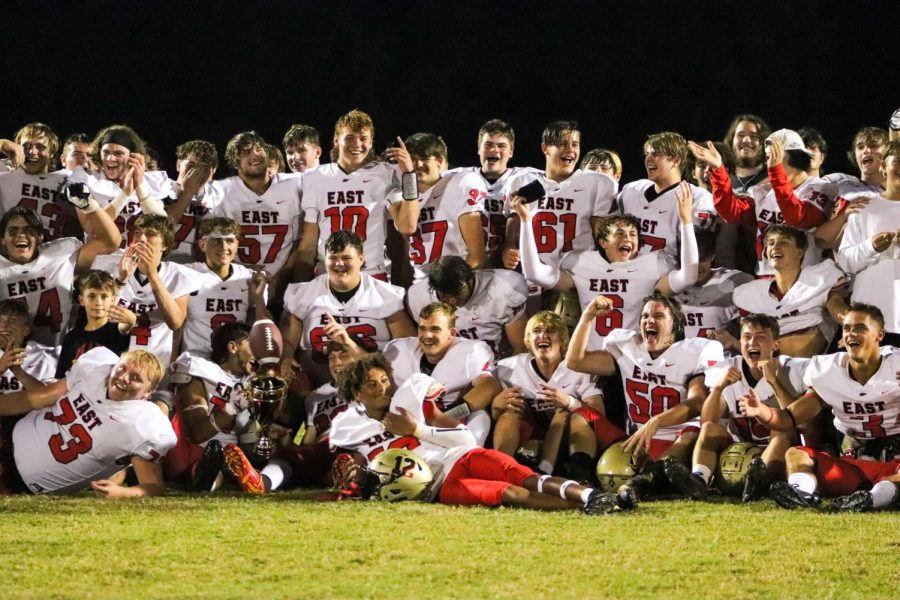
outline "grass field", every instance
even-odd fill
[[[897,598],[900,594],[900,516],[897,512],[850,515],[781,510],[769,500],[746,507],[726,501],[699,504],[676,500],[642,504],[635,513],[592,518],[576,513],[542,513],[506,509],[456,508],[415,503],[314,502],[307,491],[256,497],[223,494],[106,502],[87,495],[72,497],[0,497],[0,597],[5,598],[633,598]]]

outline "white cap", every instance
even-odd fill
[[[768,142],[773,139],[778,139],[783,145],[785,151],[794,150],[800,150],[804,152],[808,155],[812,156],[812,152],[807,149],[801,137],[796,131],[788,129],[781,129],[772,133],[766,140]]]

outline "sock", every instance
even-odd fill
[[[699,477],[704,483],[704,484],[708,485],[712,476],[712,472],[710,468],[702,464],[698,464],[693,467],[693,474]]]
[[[879,481],[871,490],[874,508],[883,508],[888,506],[894,502],[900,494],[900,491],[895,483],[888,481]]]
[[[543,486],[545,482],[546,481],[552,477],[549,475],[543,475],[539,477],[537,485],[537,492],[539,493],[543,493]]]
[[[271,461],[260,471],[264,481],[268,480],[266,487],[266,491],[273,491],[279,488],[282,484],[292,473],[292,471],[288,464],[280,460],[275,459]]]
[[[581,500],[583,504],[587,505],[588,500],[590,496],[594,491],[594,489],[592,488],[585,488],[581,495]]]
[[[567,499],[566,492],[567,488],[573,485],[580,485],[576,481],[572,480],[566,480],[560,485],[559,492],[560,497],[565,500]]]
[[[553,466],[550,462],[546,460],[542,460],[538,466],[538,470],[543,473],[548,475],[552,474]]]
[[[788,478],[788,483],[798,490],[812,495],[815,491],[817,483],[816,478],[811,474],[803,472],[792,473]]]

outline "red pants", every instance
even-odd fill
[[[527,478],[537,474],[533,471],[519,464],[515,459],[498,451],[481,448],[475,448],[459,459],[450,471],[440,489],[439,501],[446,504],[469,505],[500,506],[505,489],[513,485],[522,486]]]
[[[597,440],[598,450],[601,452],[614,443],[622,441],[628,437],[624,431],[610,421],[602,414],[590,407],[582,406],[573,412],[582,417],[592,428]]]
[[[816,462],[816,469],[815,474],[818,481],[818,490],[821,495],[831,497],[847,495],[859,489],[869,489],[880,481],[900,472],[900,460],[885,462],[862,460],[846,457],[836,457],[817,451],[805,446],[796,447],[807,453]]]

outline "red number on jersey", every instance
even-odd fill
[[[750,442],[763,441],[768,439],[770,435],[770,430],[761,424],[756,418],[740,417],[734,417],[733,422],[738,436],[744,441]]]
[[[45,202],[42,207],[38,211],[38,201],[34,198],[22,198],[19,203],[18,206],[33,210],[41,216],[46,225],[45,232],[46,238],[44,242],[62,238],[62,227],[66,218],[61,207],[51,202]]]
[[[571,251],[576,229],[577,217],[576,213],[564,213],[557,215],[551,212],[538,212],[533,217],[532,224],[535,241],[539,253],[548,253],[557,251],[558,243],[557,225],[562,224],[563,243],[561,252]]]
[[[358,206],[335,207],[331,207],[325,210],[323,214],[330,219],[330,228],[332,233],[342,230],[352,231],[364,242],[367,238],[367,221],[369,214],[368,209],[364,206]]]
[[[443,245],[448,227],[447,221],[421,222],[415,233],[410,236],[410,258],[412,263],[418,265],[435,263],[441,256],[443,249]],[[423,236],[426,234],[435,234],[431,241],[431,250],[430,254],[427,252]]]
[[[621,328],[623,323],[624,316],[622,310],[618,310],[624,307],[624,302],[621,296],[612,294],[603,294],[604,297],[610,299],[615,309],[608,312],[606,314],[598,315],[595,321],[595,329],[599,335],[604,336],[608,335],[613,329]]]
[[[666,240],[663,238],[648,235],[641,233],[641,245],[650,247],[652,251],[658,251],[664,249],[666,245]]]
[[[402,448],[412,450],[418,447],[421,444],[417,438],[410,436],[406,436],[394,440],[388,444],[387,449]],[[373,449],[367,456],[367,460],[371,461],[386,449],[381,447]]]
[[[48,440],[48,445],[55,460],[60,463],[67,464],[77,459],[79,455],[84,454],[92,449],[92,439],[87,430],[82,424],[78,423],[70,426],[67,433],[72,437],[68,441],[64,440],[62,433],[55,434]],[[63,413],[57,417],[50,411],[44,414],[45,420],[53,421],[62,426],[68,425],[75,420],[76,415],[68,398],[64,397],[59,403]]]
[[[278,254],[281,250],[287,237],[289,225],[242,225],[237,258],[240,264],[251,265],[262,263],[269,264],[275,262]],[[274,236],[268,248],[269,248],[264,258],[262,256],[262,243],[258,237],[264,235],[270,235]]]
[[[45,290],[40,295],[32,320],[32,327],[47,327],[52,333],[56,333],[60,332],[63,318],[60,302],[58,290],[54,288]]]
[[[505,238],[505,233],[507,217],[502,214],[491,213],[491,214],[481,214],[482,226],[485,231],[485,235],[487,242],[486,247],[488,252],[492,252],[501,246]]]
[[[668,387],[656,386],[650,391],[649,389],[650,383],[626,379],[625,389],[630,401],[628,408],[630,420],[636,424],[644,424],[652,417],[660,414],[680,403],[681,397],[679,391]],[[649,398],[646,394],[650,392]]]
[[[866,432],[866,438],[882,438],[886,437],[886,430],[882,427],[883,419],[883,415],[870,415],[862,425],[862,429]]]
[[[182,243],[186,241],[189,235],[194,229],[196,221],[196,217],[186,214],[184,214],[178,222],[172,246],[173,249],[178,248]]]
[[[237,322],[237,317],[233,314],[215,314],[210,320],[210,325],[212,330],[215,331],[224,324],[228,323]]]
[[[130,334],[134,339],[133,343],[140,346],[145,346],[149,345],[152,332],[150,327],[151,325],[149,317],[147,314],[139,314],[137,318],[135,326],[131,329]]]
[[[373,351],[377,350],[377,344],[374,338],[377,332],[374,326],[370,324],[359,324],[346,327],[347,333],[360,345],[367,351]],[[324,353],[329,341],[329,339],[323,327],[311,329],[309,333],[310,344],[315,351]]]

